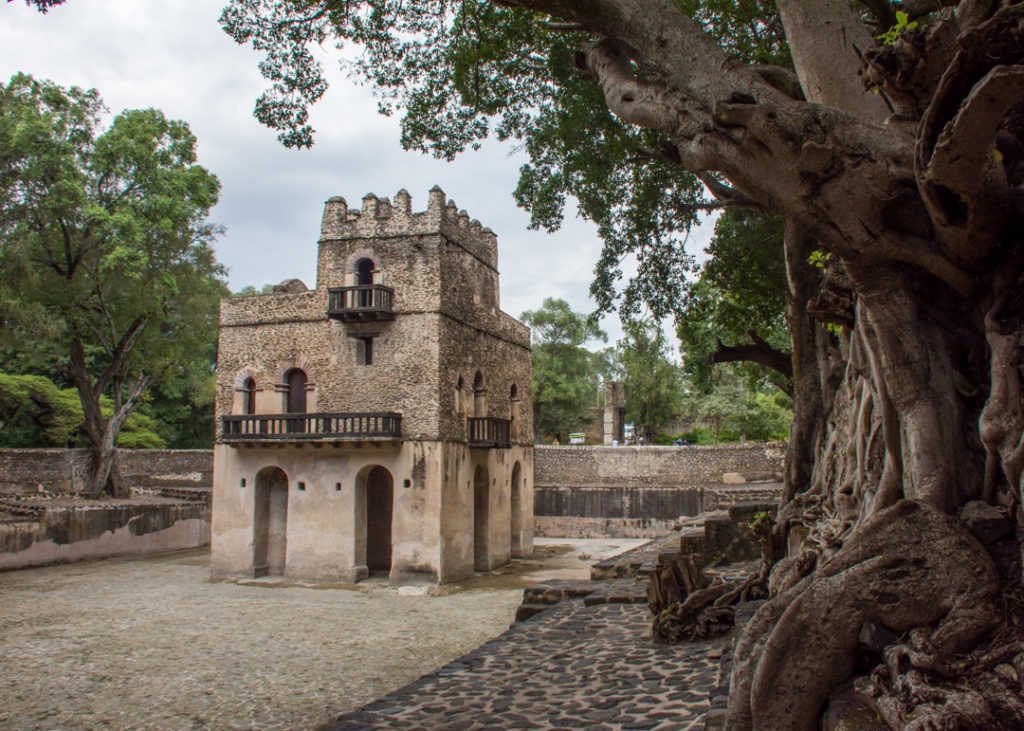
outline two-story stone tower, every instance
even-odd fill
[[[215,448],[211,567],[214,577],[248,577],[277,574],[301,582],[359,581],[373,571],[387,572],[392,579],[425,574],[440,582],[456,581],[533,552],[533,471],[530,330],[500,310],[496,236],[433,188],[425,212],[412,213],[410,195],[402,189],[392,201],[367,195],[360,211],[350,210],[343,198],[333,197],[324,205],[315,290],[288,279],[271,294],[222,300],[218,359],[217,414],[221,428]]]

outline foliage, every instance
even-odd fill
[[[73,388],[60,389],[45,377],[36,375],[12,375],[0,372],[0,447],[11,448],[81,446],[83,414],[78,392]],[[137,410],[127,420],[118,437],[117,446],[124,448],[162,448],[168,445],[157,432],[158,426],[152,418]],[[110,398],[102,397],[101,409],[109,417],[114,410]]]
[[[597,325],[595,319],[573,311],[567,301],[547,297],[538,310],[523,312],[520,319],[531,328],[532,347],[534,427],[538,435],[558,437],[562,442],[569,432],[583,431],[592,418],[590,407],[595,404],[599,381],[594,371],[594,355],[583,346],[591,340],[605,341],[607,336]]]
[[[259,69],[273,86],[256,101],[256,117],[279,132],[284,145],[303,147],[312,145],[314,131],[308,123],[308,107],[327,91],[326,75],[310,49],[331,39],[340,50],[350,73],[374,86],[382,114],[402,113],[402,145],[448,159],[492,134],[501,140],[513,140],[528,153],[515,194],[516,202],[531,213],[531,227],[555,230],[560,226],[568,196],[576,199],[581,215],[597,223],[604,246],[592,290],[602,312],[618,307],[625,318],[636,317],[646,306],[656,318],[680,313],[686,278],[693,271],[694,258],[685,251],[686,234],[702,207],[711,205],[698,178],[659,154],[663,138],[658,133],[625,124],[609,112],[600,87],[579,73],[573,58],[585,34],[552,28],[543,14],[481,0],[404,2],[388,0],[320,4],[303,0],[231,0],[220,19],[231,38],[267,54]],[[734,58],[760,63],[790,65],[789,56],[777,11],[770,0],[705,1],[680,0],[679,4],[723,43]],[[637,273],[621,286],[626,258],[635,258]]]
[[[232,293],[232,296],[244,296],[263,295],[273,293],[273,284],[266,284],[258,289],[253,285],[247,285],[239,290]]]
[[[786,275],[783,248],[783,223],[780,217],[734,208],[724,212],[716,221],[715,234],[705,251],[710,257],[701,268],[697,280],[689,287],[680,307],[681,315],[677,321],[677,333],[680,338],[686,372],[698,387],[707,390],[712,378],[712,357],[720,342],[727,344],[748,341],[752,331],[778,351],[789,351],[789,335],[786,323]],[[789,385],[783,375],[752,363],[742,370],[753,387],[767,380],[780,385]]]
[[[219,230],[204,219],[217,199],[219,185],[215,177],[195,163],[195,139],[184,122],[168,120],[159,110],[127,110],[116,116],[105,131],[98,128],[104,109],[97,92],[59,86],[18,73],[0,93],[0,263],[6,276],[0,284],[0,314],[10,330],[7,347],[36,353],[36,367],[45,355],[58,351],[68,358],[66,375],[78,390],[85,418],[85,429],[100,466],[92,492],[102,490],[108,473],[115,439],[151,384],[180,377],[194,367],[209,371],[206,348],[215,338],[218,300],[226,291],[210,243]],[[102,396],[110,398],[111,412],[103,414]]]
[[[789,427],[793,417],[791,400],[783,393],[776,391],[772,394],[752,387],[737,367],[723,365],[715,368],[709,390],[692,388],[683,401],[683,413],[700,425],[680,436],[685,440],[698,444],[716,444],[722,441],[738,441],[742,438],[757,441],[784,440],[788,438]]]
[[[82,419],[81,407],[75,389],[60,389],[45,377],[32,375],[11,375],[0,372],[0,443],[5,447],[17,447],[64,446],[74,442]]]
[[[644,434],[649,441],[668,424],[680,407],[683,393],[680,368],[669,358],[669,346],[659,323],[648,321],[633,321],[624,324],[625,337],[617,343],[618,356],[623,368],[626,399],[626,419],[635,423],[638,434]]]

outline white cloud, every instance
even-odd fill
[[[0,12],[0,81],[20,70],[65,86],[95,87],[113,112],[126,108],[157,107],[169,116],[187,121],[199,140],[199,162],[218,175],[223,191],[211,218],[227,227],[227,235],[216,244],[219,258],[230,270],[230,286],[235,289],[298,277],[311,285],[315,277],[315,252],[323,201],[340,194],[353,205],[368,192],[391,196],[403,187],[412,194],[414,210],[425,208],[428,189],[437,183],[459,206],[498,234],[503,309],[513,315],[538,307],[546,296],[565,298],[577,311],[591,311],[588,288],[601,246],[593,226],[568,215],[562,230],[553,235],[527,230],[528,215],[516,208],[511,196],[523,157],[509,156],[507,147],[492,142],[449,163],[400,149],[397,119],[378,116],[369,89],[352,84],[340,71],[332,72],[332,88],[312,113],[312,125],[320,131],[313,150],[286,150],[252,117],[252,104],[265,85],[257,70],[258,54],[237,45],[219,28],[220,3],[201,0],[144,3],[137,0],[72,0],[43,16],[17,0]],[[603,323],[613,342],[621,332],[617,321]],[[330,66],[331,51],[323,51],[325,66]]]

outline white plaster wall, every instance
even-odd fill
[[[360,533],[356,521],[365,519],[365,509],[357,509],[358,475],[378,465],[387,469],[393,479],[392,550],[392,577],[426,573],[437,581],[440,561],[440,479],[439,442],[408,442],[400,445],[367,443],[342,446],[304,446],[233,447],[221,444],[215,447],[215,468],[211,570],[214,577],[252,577],[254,499],[257,474],[266,467],[280,467],[288,477],[288,499],[285,578],[300,582],[354,582],[366,576],[365,553],[356,548]]]

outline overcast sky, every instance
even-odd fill
[[[71,0],[43,15],[18,0],[0,5],[0,81],[19,71],[63,85],[96,88],[113,113],[126,108],[160,108],[170,117],[187,121],[198,140],[199,162],[218,176],[222,186],[220,201],[210,218],[228,229],[216,245],[219,260],[229,268],[229,287],[260,286],[293,277],[315,286],[316,245],[324,200],[340,194],[355,208],[367,192],[390,197],[403,187],[411,193],[414,211],[426,209],[427,191],[436,183],[459,206],[498,235],[503,310],[517,317],[549,296],[564,298],[578,311],[593,311],[588,289],[601,247],[594,226],[568,213],[564,227],[554,234],[527,230],[528,215],[515,206],[512,195],[524,156],[511,154],[510,146],[492,143],[448,163],[400,149],[397,119],[378,116],[369,88],[357,86],[323,53],[332,87],[310,115],[317,133],[312,150],[286,150],[252,115],[253,102],[266,85],[257,70],[258,54],[233,42],[216,22],[224,0]],[[613,343],[622,333],[617,319],[602,322]]]

